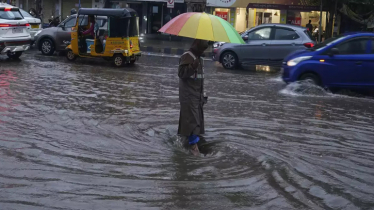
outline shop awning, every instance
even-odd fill
[[[207,0],[207,6],[212,7],[220,7],[225,8],[229,7],[234,8],[261,8],[278,9],[278,7],[280,11],[282,9],[289,10],[319,10],[319,6],[318,1],[313,1],[317,3],[311,5],[311,1],[301,0]],[[256,5],[257,7],[252,7]]]
[[[247,9],[250,8],[264,9],[283,10],[288,10],[307,11],[318,11],[320,10],[320,6],[316,5],[315,6],[311,5],[290,5],[272,4],[264,4],[250,3],[247,5]]]

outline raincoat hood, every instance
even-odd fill
[[[195,39],[191,46],[190,51],[197,56],[200,57],[208,47],[208,41],[203,40]]]

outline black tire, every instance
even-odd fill
[[[40,43],[40,48],[43,55],[45,55],[49,56],[53,55],[55,51],[55,47],[54,43],[51,39],[47,38],[43,39]]]
[[[7,56],[11,59],[19,59],[23,52],[7,52]]]
[[[125,58],[122,54],[116,54],[115,56],[114,54],[113,60],[113,64],[117,67],[123,67],[125,64],[126,63]]]
[[[300,80],[307,81],[311,82],[316,85],[321,86],[321,81],[318,75],[317,75],[313,73],[306,73],[302,75],[301,75],[299,79]]]
[[[238,59],[237,55],[233,52],[227,52],[223,54],[222,57],[221,61],[222,65],[225,69],[234,69],[238,67]]]
[[[69,49],[66,54],[66,56],[67,60],[71,61],[75,61],[77,58],[77,57],[73,52],[73,51]]]

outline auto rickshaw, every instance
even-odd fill
[[[76,25],[72,28],[71,37],[71,41],[67,47],[67,60],[72,61],[79,57],[88,58],[97,57],[101,57],[106,60],[113,61],[114,65],[118,67],[124,66],[126,64],[133,64],[138,60],[141,55],[139,40],[139,18],[134,10],[130,8],[120,9],[95,9],[83,8],[78,10]],[[95,24],[89,21],[87,25],[82,24],[88,17],[93,18],[91,17],[106,16],[108,21],[104,23],[105,29],[101,28],[95,26],[94,33],[94,37],[88,39],[86,35],[83,35],[83,31],[91,27],[90,24]]]

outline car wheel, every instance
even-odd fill
[[[7,52],[7,56],[11,59],[19,59],[19,58],[22,54],[24,52]]]
[[[73,53],[73,51],[69,49],[66,54],[66,58],[70,61],[72,61],[76,60],[77,56]]]
[[[314,84],[319,86],[321,85],[321,81],[319,77],[316,74],[312,73],[306,73],[302,75],[299,80],[308,81]]]
[[[42,40],[40,46],[41,44],[41,51],[43,55],[49,55],[47,56],[53,55],[54,51],[55,51],[55,47],[53,41],[51,39],[47,38]]]
[[[116,67],[120,67],[124,66],[125,62],[125,59],[123,55],[121,54],[116,54],[114,57],[113,62]]]
[[[229,69],[235,69],[238,65],[238,60],[236,54],[232,52],[227,52],[223,54],[222,59],[222,64],[224,68]]]

